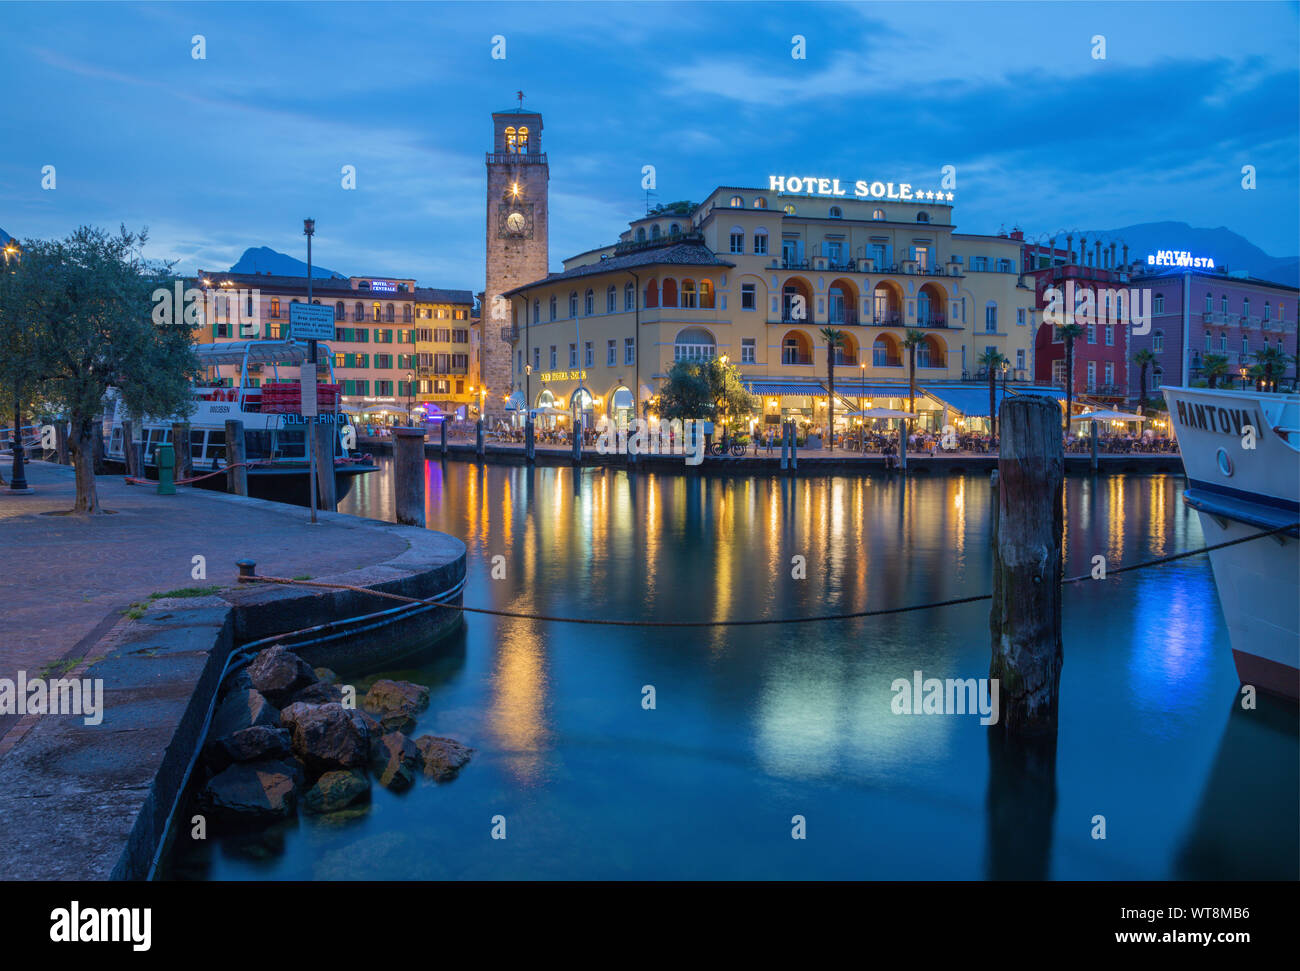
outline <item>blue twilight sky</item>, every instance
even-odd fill
[[[150,228],[152,257],[178,260],[181,271],[229,267],[248,246],[266,245],[304,259],[301,217],[317,218],[316,263],[342,272],[416,277],[422,284],[480,290],[483,284],[485,152],[490,146],[490,112],[514,105],[517,88],[543,117],[551,171],[551,262],[612,240],[645,205],[640,168],[657,166],[657,201],[698,200],[718,184],[764,185],[769,172],[904,181],[937,187],[941,165],[957,166],[955,219],[962,231],[1105,229],[1162,219],[1229,227],[1275,256],[1296,255],[1300,204],[1300,19],[1296,3],[945,3],[401,4],[398,3],[0,4],[0,57],[7,83],[0,104],[0,228],[20,237],[64,235],[81,223]],[[339,186],[344,164],[357,167],[356,191]],[[1244,164],[1256,166],[1258,189],[1240,188]],[[194,34],[206,37],[206,61],[190,57]],[[41,190],[44,165],[56,165],[57,188]],[[794,34],[806,36],[806,60],[790,57]],[[506,36],[506,59],[490,58],[495,34]],[[1096,33],[1106,37],[1106,60],[1090,56]]]

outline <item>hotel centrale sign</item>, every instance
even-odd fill
[[[587,372],[585,370],[563,370],[548,372],[544,372],[540,374],[541,381],[545,382],[571,380],[587,380]]]

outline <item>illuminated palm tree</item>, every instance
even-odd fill
[[[1219,380],[1229,375],[1229,359],[1224,355],[1220,354],[1206,353],[1202,361],[1202,374],[1207,380],[1210,388],[1215,388]]]
[[[916,390],[915,377],[916,355],[917,348],[925,341],[925,334],[921,329],[908,328],[901,345],[908,350],[909,356],[909,411],[915,414],[915,396]]]
[[[1155,354],[1149,349],[1144,348],[1136,352],[1133,357],[1133,362],[1140,366],[1140,404],[1145,413],[1147,401],[1146,397],[1148,368],[1157,361]]]
[[[1065,343],[1066,361],[1066,394],[1067,406],[1065,412],[1065,427],[1068,434],[1073,402],[1073,381],[1074,347],[1075,340],[1084,333],[1084,328],[1081,324],[1071,323],[1058,327],[1057,332]]]
[[[995,349],[989,349],[980,355],[978,362],[980,366],[987,369],[989,383],[990,427],[991,434],[996,438],[997,434],[996,387],[997,375],[1003,364],[1009,359]]]

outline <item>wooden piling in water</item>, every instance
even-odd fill
[[[990,613],[991,654],[990,677],[999,680],[1001,710],[998,725],[1007,735],[1054,735],[1057,727],[1060,672],[1063,660],[1061,604],[1064,458],[1058,405],[1050,399],[1026,395],[1006,398],[999,409],[1000,436],[993,591]]]
[[[186,422],[173,422],[172,427],[172,440],[175,456],[175,477],[177,481],[192,478],[193,472],[192,451],[190,441],[190,424]]]
[[[787,471],[789,466],[789,423],[783,423],[781,427],[781,447],[780,470]]]
[[[314,473],[317,480],[317,509],[333,512],[337,511],[337,490],[334,469],[334,461],[335,453],[334,444],[337,439],[337,430],[335,424],[322,422],[312,422],[309,426],[310,433],[314,435],[313,448]]]
[[[232,495],[248,496],[248,479],[247,474],[244,429],[242,420],[225,420],[225,428],[227,491]]]
[[[446,417],[439,423],[440,435],[440,455],[445,458],[448,453],[448,421]]]
[[[480,417],[476,422],[476,444],[475,449],[476,455],[481,461],[485,456],[485,439],[484,420]]]
[[[422,430],[410,428],[395,428],[394,433],[394,485],[396,521],[400,524],[424,527],[425,521],[424,436]]]
[[[797,471],[797,452],[798,448],[797,441],[797,433],[795,423],[790,421],[789,426],[790,450],[789,470],[792,474]]]
[[[1096,421],[1090,421],[1091,430],[1090,443],[1090,452],[1091,458],[1090,467],[1092,473],[1097,473],[1099,468],[1099,440],[1098,425]]]
[[[531,415],[526,419],[525,426],[525,458],[528,463],[535,463],[535,428]]]
[[[582,430],[580,426],[575,423],[571,436],[572,440],[572,462],[574,466],[581,466],[582,460]]]

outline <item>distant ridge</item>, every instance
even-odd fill
[[[1225,266],[1231,271],[1246,271],[1254,278],[1300,287],[1300,256],[1272,257],[1240,235],[1225,227],[1200,228],[1181,222],[1168,221],[1137,224],[1117,229],[1083,231],[1090,244],[1093,239],[1115,239],[1128,244],[1130,259],[1145,260],[1147,254],[1162,250],[1179,250],[1214,259],[1217,268]],[[1058,246],[1063,242],[1058,232]]]
[[[231,267],[229,272],[236,273],[264,275],[305,277],[307,273],[307,263],[264,246],[246,249],[238,261]],[[318,265],[312,264],[312,278],[327,278],[348,279],[345,275]]]

